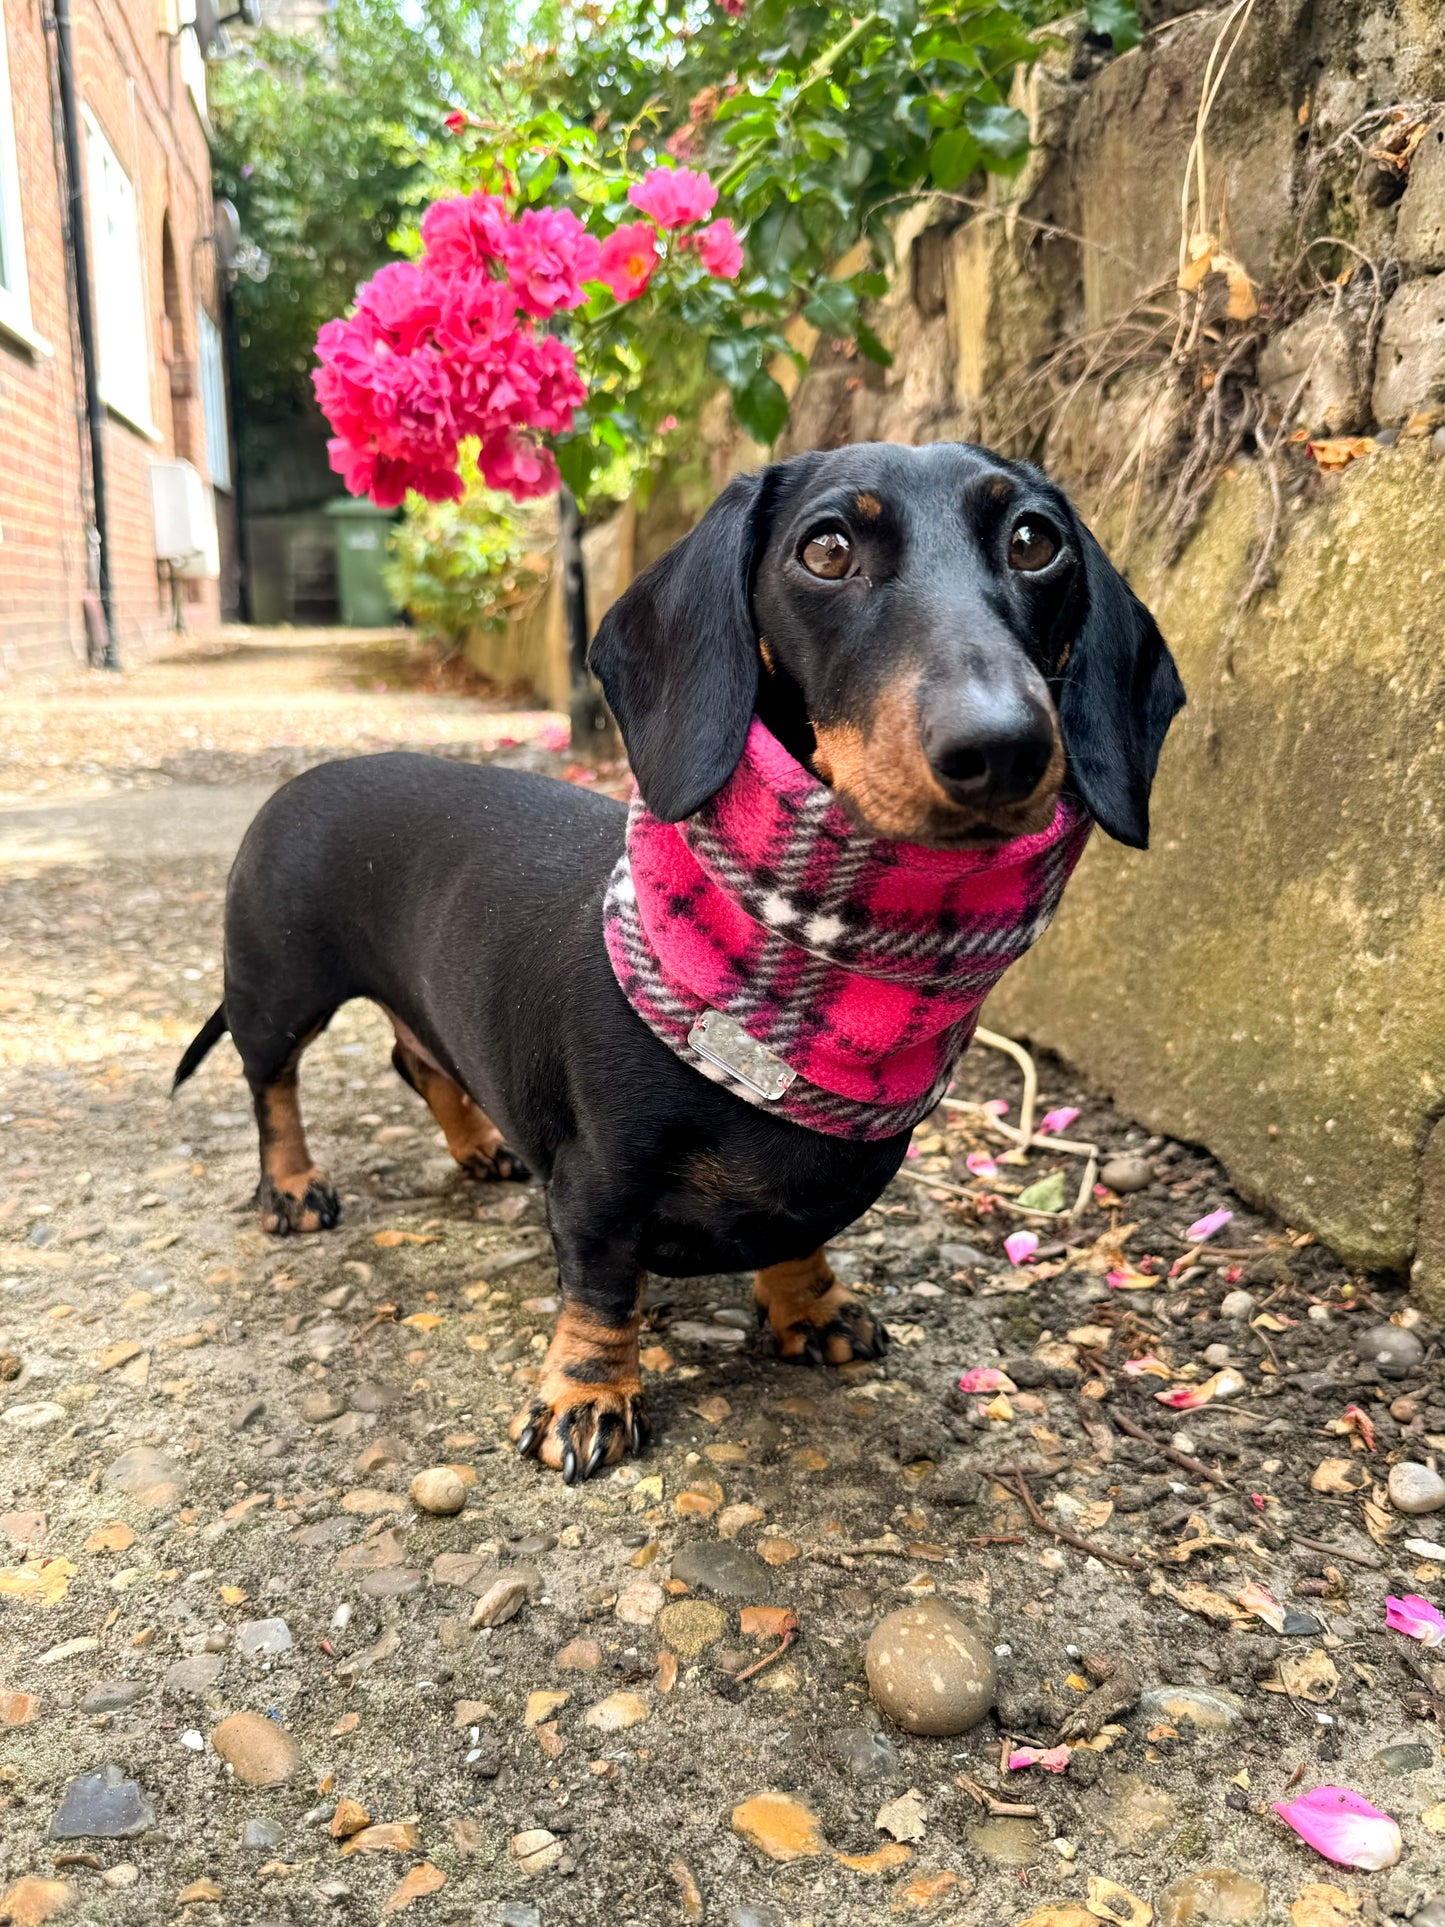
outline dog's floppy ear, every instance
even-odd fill
[[[743,475],[732,480],[695,527],[633,582],[605,614],[591,647],[590,661],[621,731],[642,796],[654,816],[671,823],[692,814],[724,785],[741,757],[755,701],[759,671],[758,641],[751,612],[750,581],[765,475]]]
[[[1073,788],[1108,835],[1131,847],[1147,848],[1149,832],[1149,799],[1159,755],[1173,716],[1185,703],[1185,693],[1171,654],[1152,616],[1117,572],[1094,537],[1080,526],[1085,566],[1086,609],[1066,665],[1058,703],[1061,732]]]

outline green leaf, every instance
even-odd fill
[[[935,185],[945,192],[960,187],[980,164],[981,156],[978,144],[968,127],[956,129],[934,141],[929,154],[930,171]]]
[[[764,370],[759,370],[745,388],[734,395],[734,405],[738,420],[749,435],[758,442],[771,446],[788,421],[789,405],[787,396],[771,375]]]
[[[555,452],[562,481],[580,498],[584,498],[593,476],[606,457],[586,436],[576,435],[555,444]]]
[[[1116,54],[1123,54],[1138,44],[1141,37],[1141,28],[1136,0],[1087,0],[1085,12],[1088,29],[1095,34],[1108,36]]]
[[[853,287],[847,281],[830,281],[822,284],[804,309],[804,318],[822,333],[828,335],[851,335],[858,313],[858,297]]]
[[[1027,117],[1015,108],[970,101],[964,109],[965,124],[977,143],[986,166],[991,166],[1025,158],[1029,147],[1029,125]]]
[[[1048,1212],[1061,1212],[1066,1206],[1066,1180],[1062,1171],[1056,1171],[1030,1185],[1017,1195],[1016,1203],[1023,1209]]]
[[[866,324],[859,322],[856,327],[855,337],[859,351],[868,359],[880,366],[887,368],[893,366],[894,356]]]
[[[741,335],[714,336],[707,344],[706,361],[707,368],[735,391],[743,390],[758,371],[761,357],[760,344],[754,336]]]

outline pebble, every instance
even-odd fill
[[[1246,1290],[1237,1288],[1227,1293],[1220,1304],[1220,1315],[1231,1321],[1247,1321],[1254,1312],[1256,1301],[1252,1293]]]
[[[549,1532],[536,1532],[511,1543],[510,1550],[519,1557],[533,1557],[542,1555],[556,1548],[559,1542],[556,1534]]]
[[[666,1595],[661,1587],[653,1582],[637,1581],[626,1587],[618,1596],[615,1608],[616,1617],[625,1624],[650,1626],[658,1616],[666,1600]]]
[[[1109,1802],[1099,1815],[1099,1821],[1119,1851],[1132,1854],[1143,1854],[1174,1829],[1176,1818],[1176,1802],[1168,1792],[1147,1786],[1137,1774],[1120,1775]]]
[[[1414,1915],[1411,1927],[1445,1927],[1445,1896],[1436,1896],[1427,1901]],[[1445,457],[1445,430],[1437,430],[1435,438],[1441,445],[1437,452],[1441,457]]]
[[[1159,1896],[1155,1916],[1156,1927],[1203,1927],[1203,1923],[1252,1923],[1263,1920],[1268,1899],[1267,1889],[1255,1880],[1230,1868],[1206,1867],[1173,1883]]]
[[[565,1851],[561,1841],[547,1829],[526,1829],[511,1837],[510,1853],[524,1873],[534,1876],[545,1872],[561,1860]]]
[[[939,1259],[954,1270],[973,1269],[998,1269],[999,1260],[974,1245],[965,1242],[945,1241],[938,1244]]]
[[[997,1865],[1005,1867],[1028,1867],[1036,1863],[1040,1856],[1043,1835],[1037,1825],[1029,1819],[1003,1817],[984,1821],[970,1829],[967,1836],[969,1843],[985,1858]]]
[[[361,1582],[361,1593],[372,1598],[392,1598],[408,1596],[422,1590],[425,1583],[425,1575],[420,1569],[400,1568],[385,1568],[365,1575]]]
[[[572,1640],[558,1652],[555,1663],[560,1670],[591,1672],[601,1664],[602,1655],[600,1646],[596,1640],[584,1637]]]
[[[542,1917],[537,1908],[525,1903],[511,1901],[503,1904],[495,1916],[496,1927],[542,1927]]]
[[[409,1493],[413,1502],[421,1511],[438,1516],[450,1516],[460,1512],[465,1505],[466,1487],[460,1476],[448,1466],[438,1466],[419,1472],[410,1484]]]
[[[136,1781],[127,1778],[119,1765],[108,1763],[71,1781],[49,1828],[50,1839],[115,1838],[135,1838],[156,1826],[156,1811]]]
[[[6,1423],[22,1430],[39,1430],[65,1419],[67,1415],[66,1407],[52,1401],[35,1401],[8,1405],[0,1415]]]
[[[723,1598],[756,1602],[767,1600],[771,1595],[772,1580],[768,1568],[752,1553],[730,1542],[696,1542],[680,1549],[671,1562],[671,1576],[694,1588],[713,1593]]]
[[[906,1732],[930,1736],[950,1736],[966,1732],[981,1721],[994,1701],[997,1685],[993,1654],[978,1634],[946,1606],[934,1600],[892,1612],[876,1627],[867,1644],[865,1662],[870,1691],[883,1712]]]
[[[515,1576],[505,1576],[494,1582],[480,1597],[470,1616],[469,1624],[472,1628],[491,1627],[507,1622],[520,1611],[527,1598],[528,1588],[525,1580]]]
[[[683,1345],[696,1345],[714,1349],[739,1349],[747,1343],[747,1335],[742,1331],[722,1325],[683,1320],[672,1323],[668,1328],[668,1339]]]
[[[878,1777],[891,1777],[901,1771],[902,1763],[898,1749],[884,1732],[862,1727],[846,1727],[836,1731],[832,1738],[832,1748],[835,1756],[852,1779],[862,1780]]]
[[[716,1606],[703,1600],[683,1599],[669,1604],[662,1610],[657,1620],[658,1630],[668,1646],[679,1656],[686,1659],[695,1658],[721,1638],[727,1629],[727,1616]]]
[[[1147,1159],[1136,1155],[1125,1154],[1106,1160],[1099,1173],[1100,1182],[1118,1194],[1127,1194],[1144,1190],[1155,1181],[1154,1168]]]
[[[97,1684],[82,1700],[80,1710],[86,1715],[96,1715],[123,1710],[145,1697],[150,1689],[143,1681],[110,1681]]]
[[[256,1818],[247,1822],[241,1837],[241,1845],[243,1849],[259,1851],[273,1851],[280,1846],[284,1837],[284,1829],[277,1820],[269,1818]]]
[[[162,1698],[169,1699],[203,1698],[219,1680],[224,1667],[224,1659],[219,1655],[202,1653],[173,1663],[165,1675],[161,1687]]]
[[[293,1643],[289,1626],[283,1618],[269,1618],[263,1620],[246,1622],[241,1625],[236,1637],[237,1650],[245,1657],[273,1657],[290,1649]]]
[[[1388,1495],[1393,1508],[1412,1517],[1433,1513],[1445,1507],[1445,1479],[1429,1466],[1413,1461],[1402,1461],[1391,1468],[1388,1481]]]
[[[584,1725],[604,1733],[620,1732],[648,1720],[651,1714],[647,1703],[635,1693],[620,1690],[592,1706],[584,1716]]]
[[[265,1397],[257,1394],[248,1396],[233,1407],[229,1420],[230,1428],[235,1431],[243,1431],[257,1419],[264,1415],[267,1409]]]
[[[164,1512],[172,1510],[179,1504],[185,1488],[185,1469],[159,1451],[149,1447],[137,1446],[119,1456],[105,1472],[103,1482],[107,1487],[124,1493],[150,1509]]]
[[[402,1394],[399,1388],[384,1384],[368,1382],[358,1386],[351,1395],[350,1404],[354,1411],[362,1413],[379,1413],[389,1409],[401,1401]]]
[[[1361,1360],[1375,1365],[1383,1377],[1390,1379],[1402,1379],[1411,1375],[1423,1361],[1425,1348],[1414,1332],[1389,1324],[1371,1327],[1356,1340],[1356,1353]]]
[[[1402,1743],[1385,1747],[1374,1755],[1374,1761],[1390,1772],[1410,1773],[1428,1770],[1436,1763],[1436,1753],[1429,1745],[1422,1743]]]
[[[251,1712],[239,1712],[220,1722],[210,1734],[211,1743],[218,1755],[230,1765],[237,1779],[250,1786],[269,1787],[284,1784],[299,1766],[299,1748],[289,1732],[277,1722]]]
[[[314,1391],[307,1394],[302,1405],[302,1417],[307,1424],[318,1425],[339,1417],[346,1409],[345,1399],[333,1391]]]
[[[1149,1721],[1186,1721],[1203,1730],[1223,1730],[1238,1723],[1244,1716],[1245,1706],[1243,1701],[1231,1693],[1189,1686],[1162,1686],[1147,1690],[1141,1697],[1140,1709]]]

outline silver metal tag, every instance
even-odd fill
[[[696,1022],[689,1033],[688,1043],[697,1054],[726,1071],[751,1090],[772,1102],[780,1098],[796,1079],[797,1073],[744,1030],[736,1020],[725,1013],[709,1009]]]

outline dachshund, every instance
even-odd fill
[[[800,1124],[756,1090],[757,1065],[736,1072],[659,1034],[626,993],[604,931],[608,892],[629,841],[629,806],[540,774],[392,753],[329,762],[291,780],[266,803],[247,832],[228,880],[222,1002],[179,1062],[177,1088],[228,1030],[243,1062],[260,1132],[260,1223],[273,1234],[322,1232],[338,1222],[338,1195],[307,1147],[297,1091],[300,1057],[342,1004],[359,996],[382,1006],[395,1029],[394,1067],[429,1105],[458,1164],[475,1179],[543,1178],[563,1306],[531,1397],[511,1423],[516,1448],[576,1482],[641,1449],[650,1432],[637,1361],[643,1278],[754,1271],[756,1309],[782,1359],[833,1365],[882,1355],[887,1331],[831,1274],[823,1247],[875,1201],[904,1159],[907,1125],[880,1135]],[[799,456],[732,480],[692,530],[632,582],[602,620],[589,658],[623,738],[647,822],[689,830],[739,771],[756,724],[869,848],[975,853],[1021,847],[1068,807],[1126,846],[1147,847],[1150,792],[1162,744],[1185,694],[1161,632],[1062,493],[1034,467],[967,444],[857,445]],[[780,1083],[793,1071],[764,1052]]]

